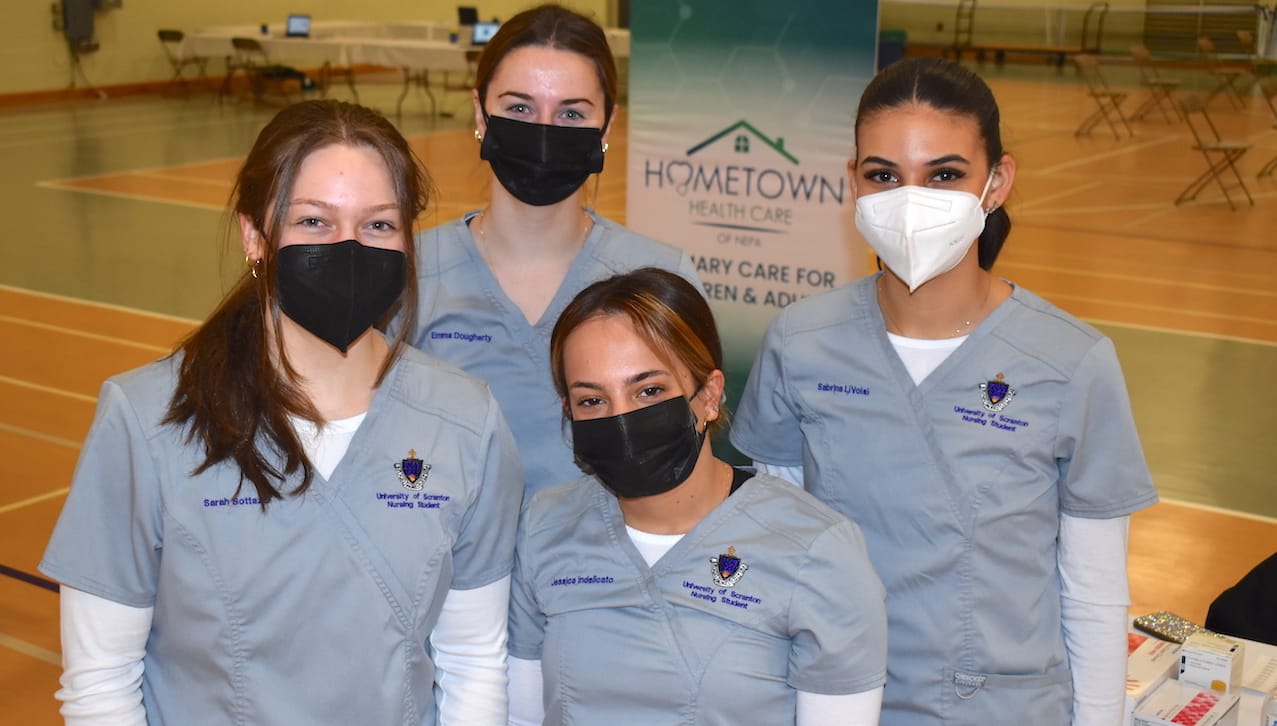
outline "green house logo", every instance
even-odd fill
[[[732,150],[738,154],[751,154],[760,142],[765,147],[769,148],[794,165],[799,165],[799,160],[787,151],[784,147],[782,138],[773,139],[764,134],[747,121],[742,119],[705,139],[687,150],[687,156],[692,156],[704,149],[726,138],[731,136]]]

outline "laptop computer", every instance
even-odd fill
[[[287,19],[285,30],[285,37],[306,38],[310,35],[311,17],[309,14],[290,14]]]
[[[486,44],[496,33],[500,26],[499,22],[480,22],[473,25],[471,37],[471,46],[481,46]]]

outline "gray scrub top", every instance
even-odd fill
[[[870,556],[887,589],[889,657],[882,724],[981,724],[1018,722],[1027,713],[1035,724],[1067,724],[1071,707],[1071,680],[1061,628],[1057,552],[1060,513],[1089,518],[1117,517],[1148,506],[1157,499],[1133,423],[1126,389],[1111,342],[1097,331],[1019,287],[930,375],[916,386],[887,338],[872,276],[785,308],[769,329],[744,392],[730,437],[735,446],[756,461],[802,468],[807,489],[861,526]]]
[[[690,257],[679,249],[642,236],[586,210],[595,224],[549,305],[537,323],[531,325],[521,310],[507,297],[475,246],[467,225],[478,212],[470,212],[462,218],[421,233],[417,236],[420,304],[418,326],[409,339],[417,347],[488,382],[498,400],[513,431],[522,458],[526,479],[525,498],[546,486],[579,478],[583,473],[575,463],[562,415],[563,407],[551,380],[549,352],[551,330],[564,309],[576,294],[593,282],[641,267],[658,267],[678,273],[702,289]]]
[[[856,526],[794,485],[764,474],[751,477],[650,568],[629,538],[616,498],[590,477],[542,490],[527,503],[521,518],[512,587],[509,648],[511,656],[542,661],[547,724],[606,724],[610,726],[794,724],[797,690],[823,694],[855,693],[879,687],[885,680],[886,624],[883,587],[871,568]],[[722,575],[734,565],[738,578]]]
[[[144,659],[143,701],[149,723],[188,726],[236,724],[435,724],[434,669],[427,643],[447,591],[482,587],[510,574],[522,481],[516,451],[497,404],[483,383],[409,348],[386,376],[342,460],[327,481],[317,474],[306,493],[273,501],[263,513],[250,483],[235,496],[239,470],[225,462],[193,476],[204,455],[177,426],[162,424],[180,365],[177,355],[110,379],[102,387],[96,417],[84,445],[68,498],[39,569],[71,587],[133,607],[155,608]],[[423,474],[404,484],[399,470],[413,471],[412,459],[420,460]]]

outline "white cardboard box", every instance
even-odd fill
[[[1126,694],[1123,721],[1123,726],[1132,726],[1133,714],[1136,708],[1140,704],[1159,686],[1166,681],[1177,668],[1179,664],[1180,645],[1134,632],[1128,634],[1128,658],[1126,680]]]
[[[1133,719],[1134,726],[1238,726],[1239,698],[1235,693],[1227,694],[1211,690],[1203,690],[1196,686],[1168,680],[1160,686],[1136,708]]]
[[[1197,632],[1188,637],[1181,648],[1180,657],[1179,681],[1226,693],[1233,693],[1240,687],[1244,653],[1243,644],[1236,640],[1211,633]]]

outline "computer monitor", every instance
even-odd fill
[[[311,16],[308,14],[290,14],[287,19],[285,31],[285,36],[289,37],[304,38],[309,37],[311,21]]]
[[[471,41],[471,45],[476,46],[481,46],[487,43],[496,33],[500,26],[499,22],[479,22],[472,25]]]
[[[462,26],[471,26],[479,23],[479,17],[477,7],[473,6],[458,6],[458,23]]]

